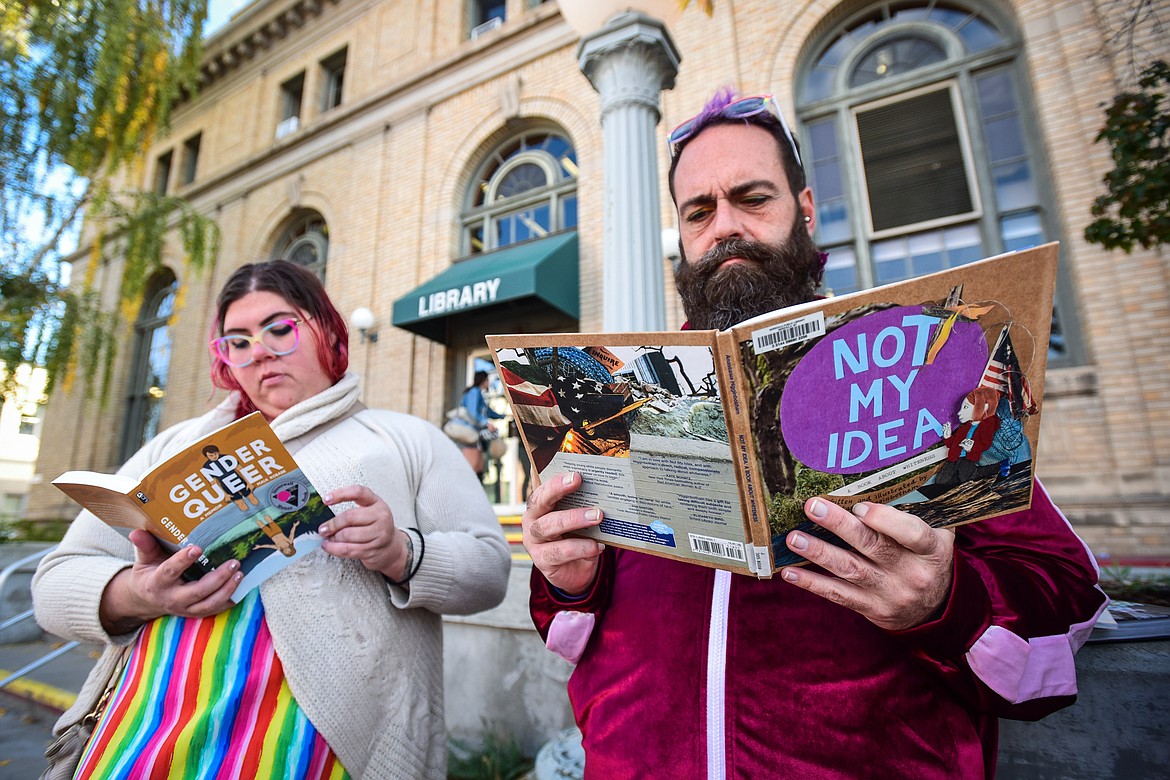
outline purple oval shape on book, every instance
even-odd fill
[[[827,473],[855,474],[891,466],[941,442],[943,423],[956,425],[963,398],[980,383],[987,362],[988,346],[979,323],[957,320],[931,365],[925,364],[932,340],[945,320],[924,312],[923,306],[905,306],[869,314],[830,332],[796,365],[783,390],[780,413],[783,437],[793,457],[809,467]]]

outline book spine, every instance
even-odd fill
[[[740,364],[738,345],[730,332],[720,332],[716,338],[716,360],[720,383],[723,390],[721,397],[732,451],[744,520],[744,531],[750,569],[761,579],[771,578],[774,569],[771,548],[771,541],[760,471],[756,464],[754,450],[751,444],[751,430],[748,399],[742,396],[742,388],[746,387]]]

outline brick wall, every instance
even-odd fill
[[[447,267],[459,253],[459,212],[476,165],[494,145],[527,122],[551,122],[572,137],[578,155],[582,331],[601,328],[602,155],[598,97],[576,66],[576,40],[551,2],[529,9],[512,0],[505,26],[474,41],[466,40],[462,1],[341,0],[282,39],[226,72],[177,113],[171,135],[147,153],[149,162],[195,132],[204,133],[198,178],[180,192],[218,219],[225,237],[218,266],[203,278],[189,275],[173,252],[171,265],[183,284],[183,305],[174,322],[175,352],[163,423],[197,415],[216,399],[207,380],[205,342],[217,286],[242,262],[267,257],[294,208],[315,208],[329,224],[330,255],[326,285],[343,314],[365,305],[381,318],[379,340],[368,345],[351,338],[351,365],[366,378],[366,404],[409,411],[437,422],[454,396],[457,379],[449,349],[388,325],[393,301]],[[1059,224],[1087,362],[1051,374],[1039,458],[1041,474],[1078,529],[1098,552],[1170,556],[1166,511],[1170,492],[1169,292],[1165,260],[1155,252],[1105,252],[1080,238],[1109,158],[1092,140],[1102,119],[1100,104],[1133,79],[1128,51],[1109,49],[1118,3],[1074,0],[1024,0],[994,11],[1022,32],[1024,64],[1041,148],[1049,164],[1047,207]],[[675,89],[662,94],[662,133],[695,112],[716,85],[734,84],[744,93],[777,91],[792,112],[791,92],[798,64],[825,31],[858,6],[819,0],[781,6],[765,0],[718,4],[713,19],[691,10],[671,30],[683,58]],[[113,468],[131,347],[125,343],[105,410],[78,385],[55,394],[47,412],[39,471],[46,482],[66,468]],[[318,62],[342,46],[349,46],[343,104],[325,115],[317,112]],[[278,142],[274,140],[280,83],[303,69],[306,75],[302,130]],[[53,517],[72,512],[44,483],[31,494],[30,516]],[[1170,56],[1165,38],[1140,26],[1136,38],[1139,56]],[[683,319],[676,295],[668,294],[668,322],[672,328]],[[667,190],[662,186],[662,224],[676,222]],[[518,78],[518,114],[509,117],[509,99]],[[657,161],[663,178],[668,166],[664,142]]]

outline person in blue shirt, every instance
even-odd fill
[[[505,415],[494,410],[488,404],[484,394],[489,382],[488,372],[480,370],[475,373],[471,384],[463,393],[461,403],[482,433],[485,430],[493,433],[497,430],[491,421],[495,419],[503,419]],[[476,445],[461,445],[464,456],[482,481],[486,470],[486,456],[487,440],[481,435]]]

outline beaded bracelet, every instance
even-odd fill
[[[405,586],[418,572],[425,554],[425,538],[423,534],[415,529],[402,528],[401,531],[406,535],[411,552],[414,550],[409,531],[414,529],[418,535],[419,543],[419,553],[413,562],[413,566],[407,574],[402,580],[397,581],[383,574],[387,581],[396,586],[401,587]]]

